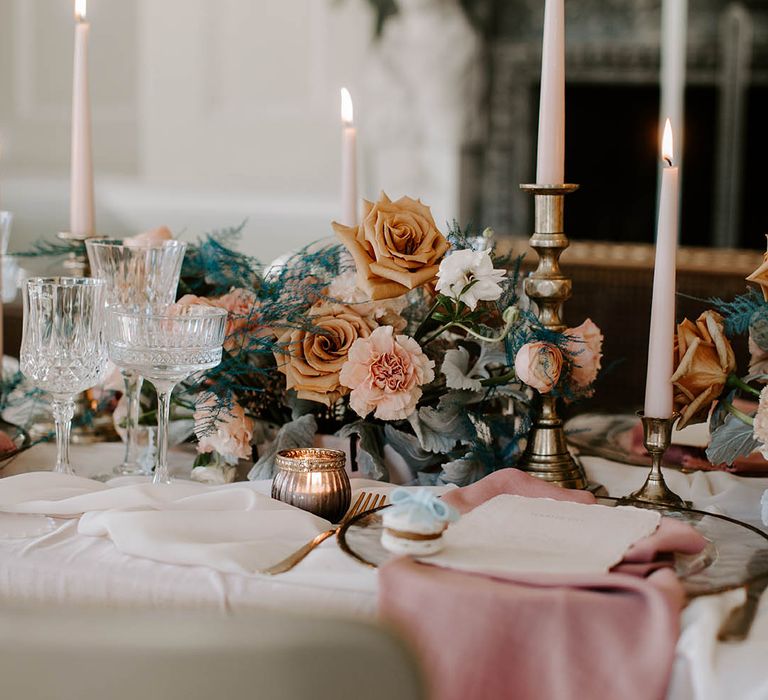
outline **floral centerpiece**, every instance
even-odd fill
[[[693,423],[708,422],[710,435],[707,457],[711,463],[729,465],[758,451],[768,459],[768,252],[762,263],[746,280],[759,285],[730,301],[714,298],[708,300],[712,308],[705,310],[694,323],[686,318],[678,326],[676,341],[676,371],[672,379],[675,389],[675,404],[681,415],[679,428]],[[747,372],[739,372],[730,339],[739,334],[747,334],[751,358]]]
[[[197,466],[219,467],[254,456],[250,478],[268,478],[278,449],[310,445],[319,433],[353,440],[360,472],[376,480],[389,478],[385,444],[404,458],[412,482],[466,484],[497,468],[513,464],[522,451],[536,405],[531,387],[572,400],[590,394],[600,366],[602,336],[591,320],[561,334],[543,328],[517,293],[520,261],[499,254],[488,237],[473,237],[453,224],[446,236],[438,229],[427,206],[407,196],[392,202],[384,193],[377,202],[365,202],[363,220],[356,228],[332,224],[338,242],[318,242],[264,269],[257,262],[230,249],[226,234],[213,234],[189,251],[183,271],[179,304],[206,304],[225,307],[230,313],[223,364],[184,387],[176,400],[194,408],[199,453]]]

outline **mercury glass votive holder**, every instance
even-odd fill
[[[279,451],[275,459],[276,470],[272,485],[272,497],[285,503],[305,510],[334,523],[339,522],[349,508],[351,497],[351,485],[345,469],[346,456],[343,451],[321,448],[297,448]]]

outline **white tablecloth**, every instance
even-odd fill
[[[55,530],[34,539],[0,540],[0,605],[17,602],[82,603],[129,607],[212,607],[228,612],[255,606],[277,608],[318,610],[373,617],[376,607],[376,573],[342,553],[333,538],[325,542],[292,571],[277,577],[225,574],[201,567],[169,565],[123,555],[108,539],[78,535],[76,520],[59,520]],[[728,610],[743,599],[743,591],[695,600],[685,609],[673,683],[670,698],[705,700],[765,700],[768,696],[768,675],[764,668],[768,652],[768,596],[764,596],[749,639],[742,643],[717,643],[715,633]],[[719,512],[760,526],[760,497],[768,485],[768,479],[746,479],[719,472],[684,474],[672,471],[666,475],[671,488],[685,498],[692,500],[697,508]],[[611,495],[623,496],[641,485],[646,470],[592,458],[583,459],[590,479],[605,485]],[[73,462],[81,476],[102,474],[118,461],[121,448],[117,443],[72,448]],[[19,457],[2,471],[2,475],[43,468],[53,462],[53,445],[41,445]],[[171,459],[181,468],[191,462],[190,455],[176,452]],[[270,485],[264,481],[259,487],[268,494]]]

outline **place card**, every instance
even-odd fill
[[[474,509],[448,528],[444,536],[445,548],[439,553],[424,559],[428,563],[451,568],[490,574],[602,574],[620,562],[632,544],[654,533],[662,516],[656,511],[626,506],[613,507],[510,495],[499,495]]]

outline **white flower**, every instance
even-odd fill
[[[407,305],[407,301],[405,295],[388,299],[373,301],[368,296],[357,284],[357,278],[355,272],[346,272],[333,279],[328,288],[327,293],[331,300],[348,304],[356,313],[365,318],[370,318],[378,325],[391,325],[397,333],[405,329],[407,323],[400,315]]]
[[[236,475],[236,467],[223,464],[214,466],[198,466],[193,468],[190,476],[192,480],[205,484],[212,485],[221,485],[233,482]]]
[[[471,310],[475,309],[479,301],[495,301],[500,297],[503,291],[499,283],[506,275],[506,270],[494,269],[489,251],[459,250],[445,257],[441,263],[437,274],[438,280],[436,287],[437,291],[458,301],[462,301]]]
[[[760,394],[758,411],[754,417],[753,431],[753,435],[755,439],[761,442],[760,452],[768,460],[768,385],[762,389]]]

